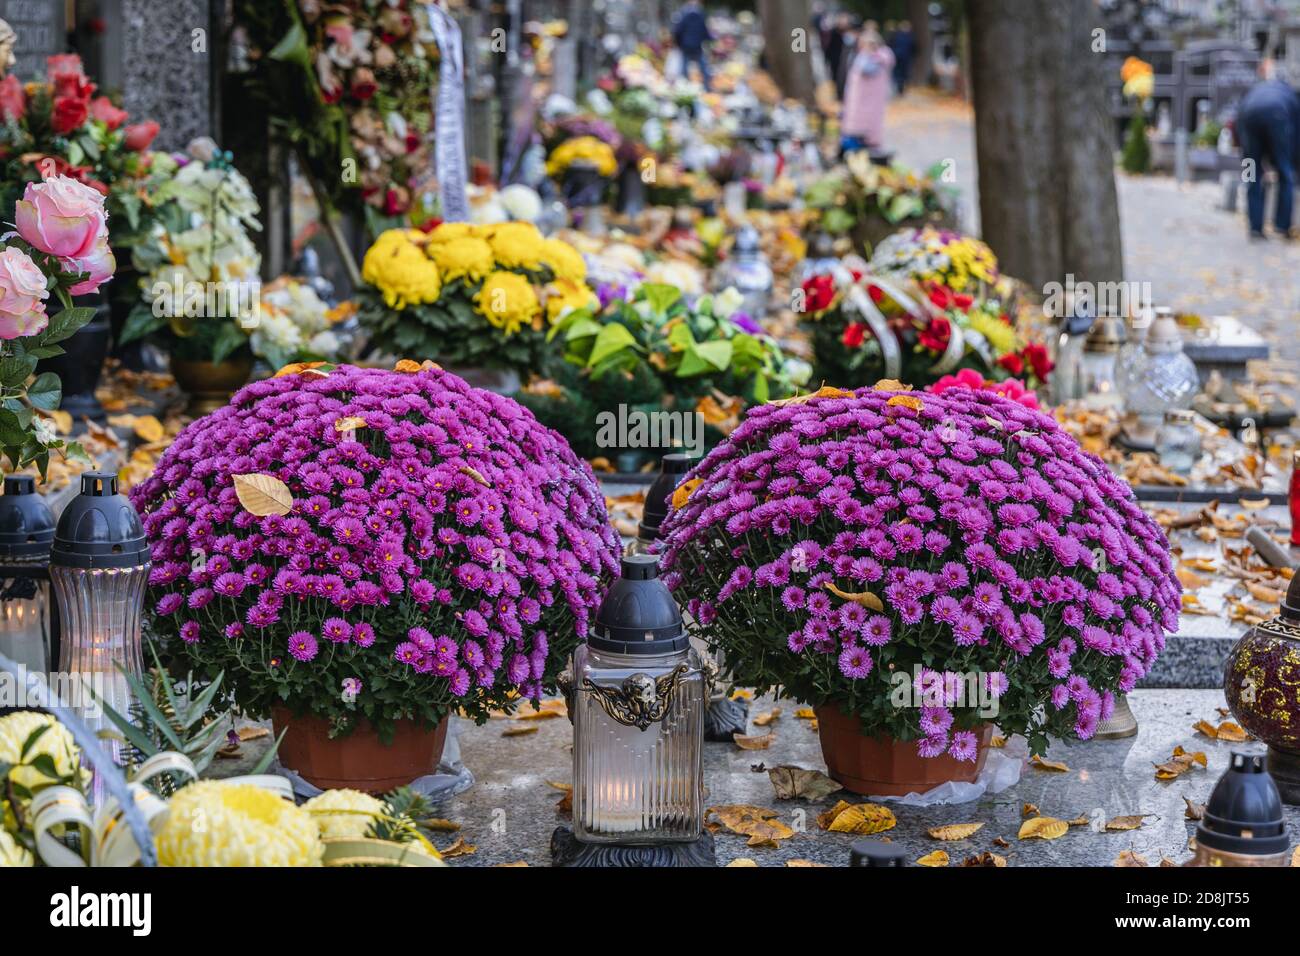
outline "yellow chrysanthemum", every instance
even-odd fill
[[[546,167],[548,175],[555,177],[562,175],[573,163],[581,161],[593,164],[602,177],[612,177],[617,170],[617,160],[613,150],[608,144],[592,136],[580,136],[563,142],[553,150],[547,160]]]
[[[0,868],[7,868],[30,867],[34,866],[34,859],[32,854],[15,840],[7,831],[0,829]]]
[[[416,235],[423,241],[425,236],[417,231],[390,230],[380,235],[366,254],[363,261],[363,279],[379,290],[390,308],[403,309],[409,304],[431,303],[437,300],[441,291],[441,280],[437,265],[425,255],[423,248],[413,239]]]
[[[69,731],[51,715],[29,711],[20,711],[0,718],[0,763],[13,765],[8,778],[32,791],[57,782],[30,764],[41,755],[50,757],[57,775],[61,778],[71,775],[78,770],[80,763],[80,752]],[[34,731],[42,727],[47,727],[24,757],[20,757],[24,745]]]
[[[170,800],[167,819],[155,835],[159,862],[162,866],[220,866],[227,867],[258,866],[320,866],[324,848],[312,814],[268,790],[251,785],[202,780],[186,787]]]
[[[382,801],[368,794],[353,789],[336,789],[326,791],[305,802],[302,806],[315,820],[322,838],[351,837],[364,837],[376,816],[384,813],[384,805]]]
[[[477,282],[494,269],[494,257],[492,248],[486,240],[468,236],[452,240],[431,244],[428,248],[428,254],[438,266],[442,282],[448,282],[461,277]]]
[[[514,273],[498,271],[490,274],[484,282],[475,300],[479,310],[491,324],[504,330],[507,335],[512,335],[525,325],[530,325],[540,317],[541,307],[532,284],[523,276]]]
[[[546,311],[548,320],[553,323],[570,311],[598,305],[598,300],[595,294],[585,283],[560,279],[548,286],[548,293],[546,301]]]
[[[999,319],[981,312],[972,312],[969,316],[970,327],[984,336],[999,355],[1017,350],[1017,336],[1014,328]]]
[[[585,281],[587,273],[586,262],[579,251],[564,241],[556,239],[546,239],[543,243],[541,258],[542,263],[549,268],[556,279],[580,283]]]
[[[537,270],[541,268],[544,246],[544,240],[537,228],[533,224],[525,222],[511,222],[497,225],[488,240],[496,260],[503,268]]]
[[[469,223],[461,222],[444,222],[433,229],[428,235],[428,241],[432,244],[445,243],[468,237],[478,237],[476,227]]]

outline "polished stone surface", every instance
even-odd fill
[[[936,849],[945,849],[954,864],[988,849],[1007,858],[1010,866],[1111,866],[1122,850],[1134,850],[1155,867],[1164,857],[1180,863],[1189,857],[1187,842],[1196,826],[1185,818],[1185,798],[1202,804],[1227,766],[1232,748],[1262,750],[1261,744],[1223,744],[1194,732],[1193,725],[1203,719],[1218,724],[1224,695],[1210,690],[1138,690],[1129,698],[1140,725],[1138,736],[1126,740],[1054,743],[1047,756],[1071,768],[1063,773],[1024,767],[1018,784],[965,805],[913,808],[891,803],[898,825],[882,835],[905,848],[911,862]],[[549,867],[551,833],[570,818],[556,810],[563,793],[553,785],[571,782],[571,726],[565,718],[536,721],[492,720],[480,727],[461,722],[463,758],[478,780],[473,788],[438,805],[435,814],[461,825],[458,833],[436,833],[436,844],[445,848],[460,836],[477,850],[452,861],[455,866],[486,866],[515,863]],[[846,866],[854,836],[820,831],[815,818],[841,797],[861,802],[842,792],[814,804],[776,800],[769,776],[753,768],[789,765],[824,770],[817,734],[806,720],[794,718],[795,704],[782,702],[783,715],[772,726],[774,741],[767,751],[744,751],[732,744],[706,743],[707,804],[749,804],[773,809],[797,833],[774,848],[749,848],[744,837],[722,831],[716,834],[716,853],[720,866],[743,856],[762,866],[782,866],[793,859]],[[1084,816],[1105,822],[1120,816],[1148,814],[1140,829],[1123,832],[1098,832],[1079,825],[1057,840],[1017,839],[1025,802],[1035,804],[1043,815],[1066,819]],[[1167,783],[1155,780],[1153,764],[1167,761],[1176,746],[1205,753],[1209,764]],[[941,824],[982,822],[986,825],[968,840],[946,843],[927,837],[926,830]],[[245,760],[218,762],[219,773],[244,772],[266,742],[245,745]],[[1291,845],[1300,839],[1300,808],[1287,808]],[[1013,737],[1003,752],[1025,759],[1024,740]],[[539,729],[523,736],[505,736],[503,731],[533,725]],[[772,701],[758,700],[750,711],[756,715],[771,709]],[[999,848],[993,841],[1000,837],[1011,845]]]

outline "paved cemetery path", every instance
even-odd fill
[[[1276,357],[1300,364],[1300,242],[1269,241],[1257,244],[1247,241],[1243,190],[1236,214],[1221,210],[1222,191],[1216,184],[1203,182],[1179,186],[1172,177],[1160,175],[1134,177],[1117,172],[1126,280],[1151,283],[1154,302],[1205,314],[1234,313],[1270,340]],[[887,120],[887,137],[899,160],[920,169],[950,159],[961,194],[959,208],[963,227],[978,234],[977,176],[972,112],[964,104],[950,98],[917,92],[891,104]]]

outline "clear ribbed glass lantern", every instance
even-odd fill
[[[1137,447],[1152,448],[1166,412],[1176,409],[1188,409],[1199,388],[1199,378],[1194,362],[1184,353],[1181,333],[1172,315],[1162,315],[1151,325],[1138,352],[1133,356],[1132,367],[1127,377],[1119,383],[1130,418],[1125,427],[1127,440]]]
[[[573,835],[579,843],[629,847],[695,842],[703,836],[704,791],[702,769],[704,711],[707,698],[707,672],[696,652],[691,648],[679,609],[659,577],[657,559],[646,554],[623,557],[621,579],[614,583],[598,611],[589,640],[575,650],[569,671],[562,677],[574,726]]]
[[[82,474],[80,494],[70,501],[60,517],[54,537],[50,561],[50,575],[58,606],[61,628],[60,670],[117,712],[128,714],[133,698],[122,670],[142,677],[141,616],[144,593],[150,570],[150,552],[139,516],[129,501],[118,493],[117,477],[111,473],[87,472]],[[107,723],[90,696],[85,694],[75,703],[92,729]],[[120,745],[114,744],[114,759],[121,759]]]
[[[743,296],[742,310],[757,321],[761,321],[767,314],[774,285],[774,274],[762,249],[758,232],[751,226],[744,226],[738,233],[729,259],[716,270],[715,286],[720,291],[730,287],[736,288]]]
[[[1116,382],[1116,357],[1125,340],[1125,322],[1117,316],[1103,316],[1097,318],[1092,325],[1085,340],[1079,368],[1079,391],[1085,405],[1092,408],[1122,407],[1123,399]]]
[[[32,672],[47,674],[51,667],[57,631],[51,618],[48,566],[55,525],[53,513],[35,488],[34,478],[24,475],[10,475],[4,479],[4,492],[0,499],[0,653]]]

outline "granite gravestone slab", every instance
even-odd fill
[[[0,0],[0,19],[4,19],[17,34],[14,50],[15,63],[10,72],[24,81],[45,76],[47,57],[64,51],[66,43],[64,14],[65,6],[63,0]]]

